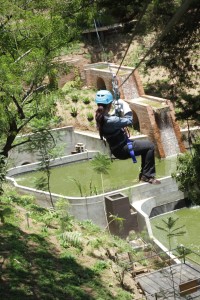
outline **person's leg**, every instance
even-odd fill
[[[147,140],[135,140],[137,141],[133,141],[133,146],[136,157],[137,155],[141,155],[141,171],[139,175],[139,179],[144,179],[144,181],[147,181],[151,183],[157,183],[149,179],[154,179],[156,171],[155,170],[155,156],[154,152],[155,148],[153,143]]]
[[[136,156],[141,155],[141,171],[139,175],[139,180],[143,179],[141,180],[148,182],[152,184],[157,184],[161,182],[153,178],[155,178],[155,163],[154,148],[154,144],[151,142],[147,140],[136,140],[134,141],[133,142],[133,149]],[[131,157],[129,151],[127,144],[122,147],[123,148],[117,149],[116,151],[112,151],[116,158],[123,159],[127,159]]]

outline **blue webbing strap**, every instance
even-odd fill
[[[137,162],[133,148],[132,142],[128,140],[127,144],[129,151],[131,157],[133,161],[133,163],[137,163]]]

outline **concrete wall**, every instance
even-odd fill
[[[60,156],[71,154],[71,151],[73,151],[76,143],[74,132],[74,128],[71,126],[67,126],[62,128],[52,129],[51,132],[52,136],[53,136],[57,146],[59,146],[62,148]],[[39,160],[38,153],[36,152],[29,152],[24,150],[24,144],[13,149],[9,152],[9,160],[11,164],[11,166],[17,166],[29,163],[33,163]],[[17,143],[19,139],[23,137],[24,138],[28,137],[30,135],[25,135],[21,136],[18,136],[16,140]]]
[[[86,149],[90,151],[101,151],[101,152],[109,155],[109,147],[105,147],[104,143],[101,141],[98,133],[87,133],[79,131],[74,131],[74,128],[71,126],[66,126],[66,127],[54,129],[51,132],[55,140],[57,146],[61,147],[61,152],[59,156],[70,155],[75,149],[75,145],[78,143],[83,143]],[[24,149],[23,145],[17,147],[10,151],[9,155],[9,159],[11,166],[19,166],[24,164],[37,162],[39,159],[38,152],[33,152],[31,153],[22,149]],[[24,135],[17,138],[18,140],[22,137],[28,137],[28,135]]]
[[[141,230],[145,226],[146,223],[143,210],[146,212],[147,220],[153,207],[162,205],[163,204],[180,200],[184,198],[184,194],[178,190],[176,182],[169,176],[161,179],[162,184],[157,186],[146,183],[136,185],[101,195],[86,198],[76,197],[63,197],[64,199],[68,199],[71,205],[70,211],[78,220],[90,219],[99,226],[104,227],[106,226],[107,222],[105,215],[105,209],[104,196],[122,192],[129,197],[130,204],[138,210],[138,222]],[[65,147],[65,157],[58,158],[52,161],[52,166],[84,159],[91,158],[98,150],[104,153],[110,151],[99,138],[98,134],[90,133],[74,132],[73,127],[65,127],[53,131],[54,136],[60,136],[58,143],[64,143]],[[14,182],[14,179],[10,177],[23,172],[28,172],[32,170],[36,170],[38,167],[37,156],[23,152],[16,149],[12,154],[16,167],[9,170],[8,175],[10,181],[23,193],[29,193],[35,195],[39,205],[46,207],[52,206],[51,205],[48,193],[28,188],[23,187]],[[69,155],[74,148],[77,142],[81,142],[85,144],[88,151],[79,154]],[[53,194],[54,201],[60,198],[60,195]],[[22,163],[28,161],[33,164],[21,166]],[[145,136],[138,136],[137,139],[148,138]],[[195,132],[199,133],[199,128],[195,128]],[[183,130],[183,134],[187,134],[187,131]]]
[[[138,197],[134,198],[134,201],[132,201],[132,205],[134,209],[138,212],[138,224],[139,230],[143,230],[145,226],[148,229],[149,219],[152,211],[155,207],[170,203],[174,203],[185,198],[185,197],[184,193],[178,190],[178,185],[177,187],[176,181],[169,176],[164,178],[165,179],[161,179],[162,184],[158,187],[154,185],[150,186],[150,187],[145,184],[141,184],[142,192],[141,194],[141,191],[137,193]]]
[[[107,220],[105,216],[104,197],[103,195],[99,195],[90,197],[74,197],[62,196],[57,194],[51,193],[54,205],[60,198],[64,199],[69,202],[70,206],[69,209],[69,213],[73,215],[76,219],[81,220],[92,220],[96,224],[103,228],[107,227]],[[38,162],[27,165],[21,166],[9,169],[6,176],[7,180],[12,183],[21,194],[30,194],[36,198],[36,203],[44,208],[48,208],[52,206],[48,192],[46,192],[27,187],[22,186],[18,184],[15,180],[13,176],[23,173],[38,170],[39,162]],[[96,155],[98,151],[88,151],[90,152],[85,152],[67,156],[55,159],[51,161],[51,166],[57,166],[78,161],[90,159]]]
[[[110,151],[108,145],[105,146],[104,142],[100,138],[98,132],[94,133],[95,132],[90,132],[74,131],[74,128],[71,126],[61,128],[53,129],[51,132],[56,142],[56,145],[62,147],[62,153],[58,156],[70,155],[75,149],[75,145],[78,143],[83,143],[88,151],[99,151],[105,154],[110,155]],[[38,153],[30,153],[23,150],[23,145],[15,148],[9,153],[10,167],[19,166],[29,163],[33,163],[39,161]],[[142,135],[131,138],[138,139],[147,139],[148,136]],[[26,137],[27,135],[22,136]]]
[[[89,219],[99,226],[103,228],[107,227],[107,221],[104,197],[122,193],[126,195],[129,199],[130,204],[134,209],[138,211],[138,222],[140,231],[145,225],[145,218],[140,211],[144,212],[149,216],[153,207],[173,201],[179,200],[184,198],[183,193],[179,191],[175,181],[170,176],[161,179],[162,185],[151,185],[147,183],[143,183],[103,194],[87,197],[71,197],[52,194],[54,204],[59,199],[63,198],[70,203],[69,211],[77,220],[85,220]],[[34,163],[29,165],[20,166],[10,169],[7,174],[7,180],[11,182],[17,189],[21,193],[34,195],[38,204],[43,207],[51,207],[50,197],[48,193],[19,185],[14,180],[13,176],[24,172],[29,172],[38,169],[39,163]],[[92,158],[97,152],[93,151],[89,151],[81,153],[67,156],[53,160],[51,164],[52,166],[59,165],[66,163],[88,159]],[[147,201],[150,197],[151,201]]]
[[[76,162],[90,159],[94,157],[98,152],[99,151],[86,151],[84,152],[71,155],[64,156],[50,160],[50,167],[62,165]],[[40,166],[40,162],[36,161],[38,162],[30,163],[32,164],[23,165],[11,168],[7,171],[7,176],[13,176],[18,175],[22,173],[30,172],[38,170],[38,169]]]

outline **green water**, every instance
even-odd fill
[[[85,161],[76,163],[64,165],[59,167],[55,167],[51,169],[50,184],[52,194],[53,193],[59,194],[67,196],[81,196],[79,189],[77,185],[73,179],[75,179],[80,185],[84,196],[88,196],[94,193],[95,189],[99,195],[102,191],[101,178],[100,174],[95,173],[93,169],[90,161]],[[138,163],[134,164],[131,159],[125,160],[114,160],[111,165],[111,168],[108,175],[103,175],[103,180],[105,192],[131,186],[138,183],[138,176],[140,168],[140,157],[137,157]],[[158,178],[163,177],[170,175],[175,170],[176,166],[176,157],[173,157],[161,160],[156,159],[156,169]],[[30,187],[35,188],[35,179],[41,177],[43,174],[37,171],[22,174],[15,177],[18,184]]]
[[[199,224],[200,218],[200,205],[192,208],[185,208],[169,213],[158,216],[151,219],[151,223],[153,234],[164,246],[168,248],[168,240],[165,232],[160,230],[155,227],[155,225],[165,228],[164,224],[162,220],[167,220],[168,217],[179,218],[174,228],[180,227],[180,226],[184,225],[183,229],[186,233],[184,235],[177,237],[173,237],[171,241],[172,241],[172,249],[176,248],[177,246],[181,244],[195,252],[200,255],[200,222]],[[200,264],[200,256],[195,255],[191,253],[188,257],[192,259]]]

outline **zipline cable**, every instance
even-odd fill
[[[116,77],[119,71],[126,56],[132,42],[136,32],[137,32],[139,26],[144,15],[147,10],[148,7],[152,0],[148,0],[146,4],[140,15],[140,16],[136,24],[130,40],[129,44],[125,53],[120,64],[116,73],[114,77]],[[105,54],[106,54],[105,52],[105,48],[104,48],[99,35],[98,30],[95,19],[94,18],[94,23],[96,32],[100,47],[101,47],[104,53]],[[113,78],[114,80],[117,78]]]
[[[112,84],[114,96],[114,99],[117,100],[119,99],[119,95],[118,84],[117,79],[115,74],[113,74],[111,67],[109,63],[110,62],[107,62],[109,70],[112,75]],[[99,44],[101,48],[104,53],[104,54],[106,58],[106,55],[105,48],[104,48],[99,35],[98,30],[95,19],[94,18],[94,23],[97,36],[99,43]]]
[[[96,32],[100,47],[101,47],[105,55],[105,50],[101,41],[101,39],[99,35],[96,23],[95,18],[94,20],[94,24]]]
[[[185,1],[174,15],[168,23],[163,32],[158,38],[150,49],[149,49],[145,55],[139,62],[133,70],[121,84],[119,87],[120,88],[130,77],[134,72],[143,62],[148,55],[155,49],[157,45],[168,32],[169,34],[169,32],[173,26],[177,23],[188,8],[195,0],[185,0]]]
[[[140,16],[136,24],[130,40],[128,46],[124,55],[120,64],[116,73],[116,77],[118,73],[126,56],[130,47],[131,43],[132,45],[133,38],[134,38],[140,24],[143,17],[146,12],[148,7],[152,0],[151,0],[147,1],[147,2],[143,10],[142,11]]]

